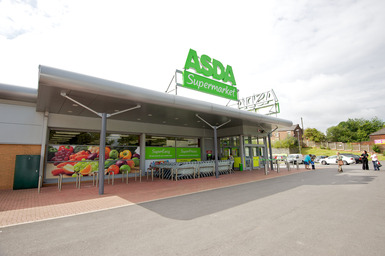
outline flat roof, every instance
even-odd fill
[[[272,129],[293,126],[291,121],[247,111],[235,108],[193,99],[181,96],[164,93],[134,86],[63,70],[45,66],[39,66],[39,77],[36,104],[36,111],[42,112],[89,117],[97,117],[97,115],[62,96],[62,91],[71,98],[100,113],[110,114],[140,105],[140,108],[110,117],[112,119],[155,124],[164,124],[183,127],[208,128],[196,115],[196,113],[212,125],[220,125],[231,120],[224,128],[246,125],[265,129],[267,131]],[[17,92],[12,93],[14,98],[23,98],[19,89],[21,97],[17,97]],[[30,93],[28,97],[24,95],[25,99],[33,99]]]

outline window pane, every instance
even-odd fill
[[[175,147],[175,139],[174,137],[170,137],[156,136],[147,135],[146,138],[146,146],[150,146],[169,147]]]
[[[198,147],[198,139],[196,138],[177,138],[176,141],[176,147]]]

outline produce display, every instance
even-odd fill
[[[47,167],[53,177],[61,174],[67,177],[75,177],[79,175],[86,176],[94,175],[94,172],[97,172],[99,168],[99,146],[57,146],[59,147],[49,146],[47,155],[48,163]],[[140,163],[140,155],[131,152],[127,147],[123,149],[106,147],[105,150],[105,164],[104,169],[106,174],[111,173],[117,174],[122,173],[128,173],[135,168],[138,168]]]

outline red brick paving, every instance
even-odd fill
[[[114,186],[105,182],[104,189],[104,195],[98,195],[99,188],[92,185],[92,181],[82,183],[81,189],[77,189],[74,183],[63,184],[61,192],[56,185],[43,186],[39,195],[36,189],[14,190],[0,190],[0,227],[2,227],[31,222],[73,215],[102,210],[164,198],[187,194],[224,187],[287,175],[308,171],[302,168],[298,170],[296,169],[287,170],[281,168],[279,174],[275,171],[270,171],[268,175],[265,175],[263,170],[258,170],[238,172],[232,174],[220,175],[219,178],[211,177],[173,181],[154,178],[154,181],[148,180],[144,177],[141,182],[135,181],[132,177],[127,184],[116,178]]]

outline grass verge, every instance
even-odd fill
[[[336,152],[344,153],[348,153],[357,155],[361,155],[363,153],[361,152],[343,151],[332,150],[316,148],[308,147],[307,148],[303,148],[301,149],[301,153],[304,155],[313,154],[317,156],[323,155],[330,156],[335,155],[338,153]],[[378,158],[380,161],[385,160],[385,156],[383,154],[379,153],[378,155],[377,153]]]

